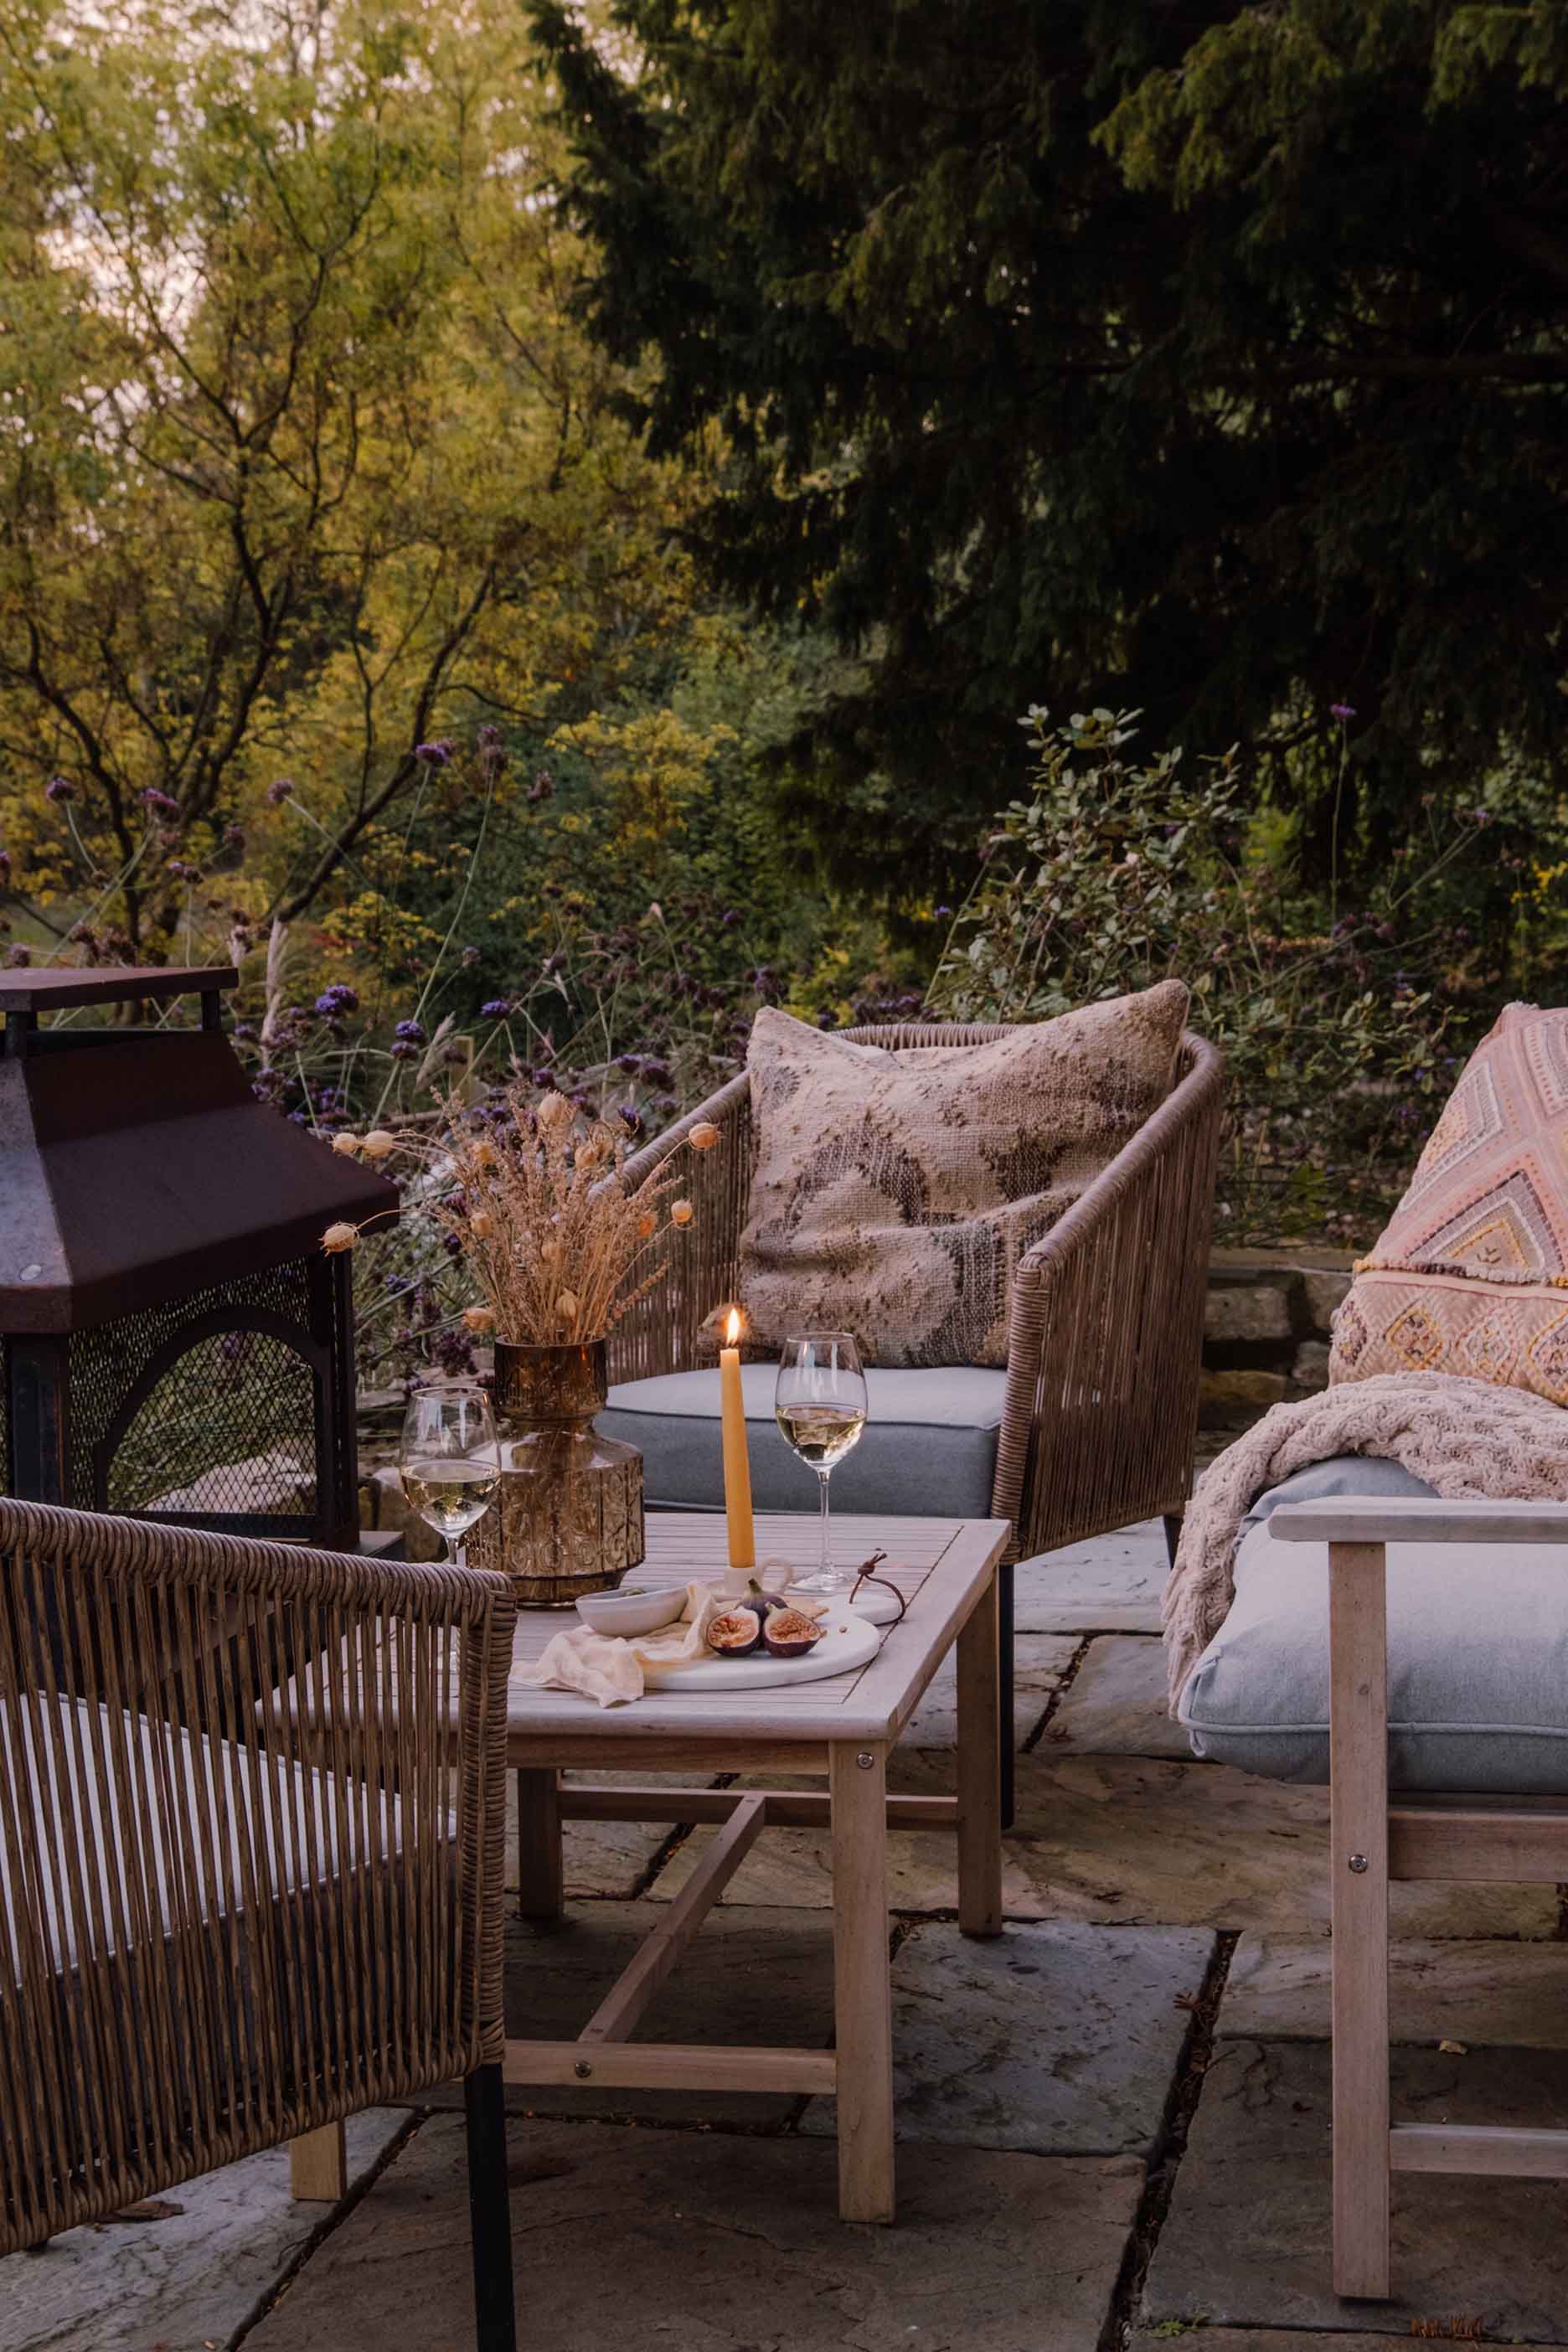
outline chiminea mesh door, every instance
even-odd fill
[[[334,1365],[344,1344],[342,1287],[309,1262],[294,1262],[72,1334],[68,1349],[70,1430],[66,1499],[79,1507],[176,1519],[184,1524],[237,1527],[253,1534],[309,1535],[337,1516],[334,1486],[347,1463],[330,1394]]]

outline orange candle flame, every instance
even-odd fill
[[[742,1327],[742,1318],[738,1307],[733,1307],[729,1310],[725,1337],[725,1343],[730,1346],[735,1346],[740,1341]]]

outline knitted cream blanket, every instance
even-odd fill
[[[1339,1385],[1301,1402],[1277,1406],[1215,1460],[1196,1486],[1162,1606],[1172,1714],[1193,1664],[1223,1622],[1234,1596],[1233,1569],[1242,1522],[1258,1497],[1296,1472],[1341,1454],[1360,1454],[1395,1460],[1447,1500],[1568,1500],[1568,1412],[1541,1397],[1515,1389],[1436,1372],[1383,1375]]]

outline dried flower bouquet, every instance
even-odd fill
[[[447,1234],[468,1266],[486,1303],[467,1310],[469,1330],[516,1345],[584,1344],[603,1339],[662,1279],[665,1265],[651,1263],[661,1230],[692,1223],[693,1204],[679,1194],[679,1149],[629,1190],[619,1178],[631,1146],[607,1124],[584,1117],[566,1096],[553,1090],[536,1099],[529,1087],[514,1082],[500,1102],[479,1113],[447,1103],[440,1130],[338,1135],[333,1150],[376,1160],[398,1155],[426,1171],[421,1208]],[[331,1253],[354,1248],[363,1229],[343,1222],[328,1228],[321,1245]],[[720,1129],[706,1120],[692,1128],[680,1150],[710,1150],[720,1142]]]

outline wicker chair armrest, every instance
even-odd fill
[[[745,1221],[752,1169],[750,1077],[742,1072],[626,1161],[620,1174],[623,1184],[632,1188],[663,1168],[685,1143],[693,1127],[707,1119],[720,1128],[721,1142],[707,1151],[687,1150],[681,1160],[680,1195],[690,1201],[695,1214],[684,1230],[665,1225],[661,1236],[663,1279],[617,1324],[610,1338],[609,1359],[612,1381],[626,1381],[693,1369],[702,1360],[702,1327],[713,1309],[736,1296],[740,1236]]]
[[[506,1696],[515,1607],[503,1579],[460,1568],[393,1563],[0,1499],[0,1999],[23,2031],[0,2037],[0,2101],[26,2127],[0,2135],[0,2251],[25,2244],[245,2154],[468,2071],[501,2050]]]
[[[1170,1095],[1054,1227],[1023,1255],[1015,1276],[1009,1308],[1008,1377],[993,1508],[1015,1521],[1020,1554],[1036,1554],[1181,1505],[1185,1498],[1197,1409],[1204,1305],[1224,1080],[1220,1055],[1205,1040],[1184,1037],[1176,1082]]]

